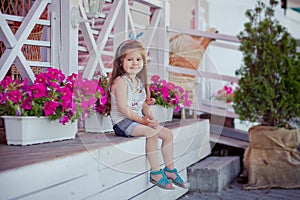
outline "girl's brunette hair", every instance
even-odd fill
[[[146,101],[148,102],[150,98],[150,93],[148,83],[148,69],[146,57],[146,51],[144,47],[141,43],[136,40],[127,40],[120,44],[116,51],[113,63],[113,68],[108,86],[106,89],[109,90],[113,84],[116,78],[125,74],[126,74],[126,72],[123,67],[123,63],[124,59],[125,58],[127,53],[131,51],[140,51],[143,61],[143,69],[137,75],[137,77],[141,80],[143,85],[144,85],[146,91],[147,97]],[[109,96],[109,100],[111,99],[110,96],[110,92],[108,91]]]

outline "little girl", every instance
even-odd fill
[[[141,43],[135,40],[127,40],[118,47],[113,64],[113,68],[108,89],[110,90],[111,108],[110,115],[114,126],[113,127],[116,135],[128,137],[133,136],[142,136],[146,137],[146,154],[151,167],[150,178],[150,182],[164,189],[174,189],[172,183],[181,187],[186,188],[184,182],[174,167],[173,154],[173,133],[168,129],[158,124],[158,121],[153,118],[148,103],[150,98],[149,91],[146,86],[147,80],[147,76],[146,53],[144,48]],[[163,170],[160,167],[158,156],[158,139],[162,140],[161,150],[165,166]]]

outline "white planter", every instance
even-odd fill
[[[85,128],[86,132],[94,132],[98,133],[111,132],[113,131],[113,127],[110,116],[105,116],[98,113],[94,113],[94,114],[90,116],[90,117],[85,120]]]
[[[151,106],[150,107],[150,108],[154,118],[159,122],[163,122],[172,121],[173,117],[173,114],[174,108],[170,107],[171,108],[164,108],[163,106],[157,105],[153,105]]]
[[[77,120],[73,123],[68,123],[64,125],[58,122],[58,120],[54,121],[49,121],[47,117],[36,117],[32,116],[28,117],[10,116],[1,116],[4,120],[5,128],[6,139],[8,145],[28,145],[49,142],[65,140],[70,139],[74,139],[76,134],[78,130],[77,124]]]
[[[227,103],[224,101],[218,100],[212,99],[214,100],[205,100],[201,101],[204,103],[202,104],[208,105],[214,107],[225,109],[229,110],[233,110],[232,103]]]

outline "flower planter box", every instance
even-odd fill
[[[68,123],[65,125],[61,124],[58,120],[56,121],[49,121],[47,117],[29,117],[7,116],[1,116],[4,120],[6,139],[8,145],[28,145],[42,143],[72,139],[74,139],[78,129],[76,120],[74,123]]]
[[[204,105],[206,105],[210,106],[224,109],[229,110],[233,110],[232,103],[228,103],[224,101],[218,100],[213,99],[213,100],[204,99],[203,102]]]
[[[164,108],[163,106],[157,105],[152,105],[150,108],[154,118],[159,122],[163,122],[172,121],[173,117],[173,114],[174,108],[170,107],[171,108]]]
[[[105,116],[98,113],[95,113],[85,120],[85,128],[86,132],[93,132],[100,133],[111,132],[113,131],[113,127],[110,116]]]

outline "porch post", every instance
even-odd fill
[[[61,42],[61,48],[59,56],[59,64],[58,68],[62,70],[65,75],[69,75],[73,73],[77,73],[78,71],[78,28],[73,28],[71,24],[71,11],[73,7],[77,8],[78,10],[79,0],[60,0],[61,10],[60,14],[61,16],[61,29],[60,33],[54,33],[57,34],[61,34],[60,44]]]
[[[129,35],[128,28],[128,0],[123,0],[122,3],[122,5],[115,23],[114,28],[114,33],[113,52],[116,52],[117,47],[123,42],[128,39],[128,33]]]
[[[169,35],[166,28],[170,26],[170,5],[169,0],[165,0],[164,2],[164,6],[162,10],[161,20],[160,18],[159,26],[156,37],[157,37],[157,41],[158,61],[158,73],[162,79],[168,80],[167,66],[169,66]]]
[[[51,47],[47,53],[47,58],[50,62],[50,66],[56,68],[60,68],[60,50],[61,50],[60,46],[61,36],[60,38],[61,28],[60,24],[61,18],[60,12],[61,14],[60,1],[62,0],[52,0],[52,3],[47,7],[49,8],[50,20],[51,25],[50,30],[48,29],[47,33],[47,37],[48,37],[51,44]]]

